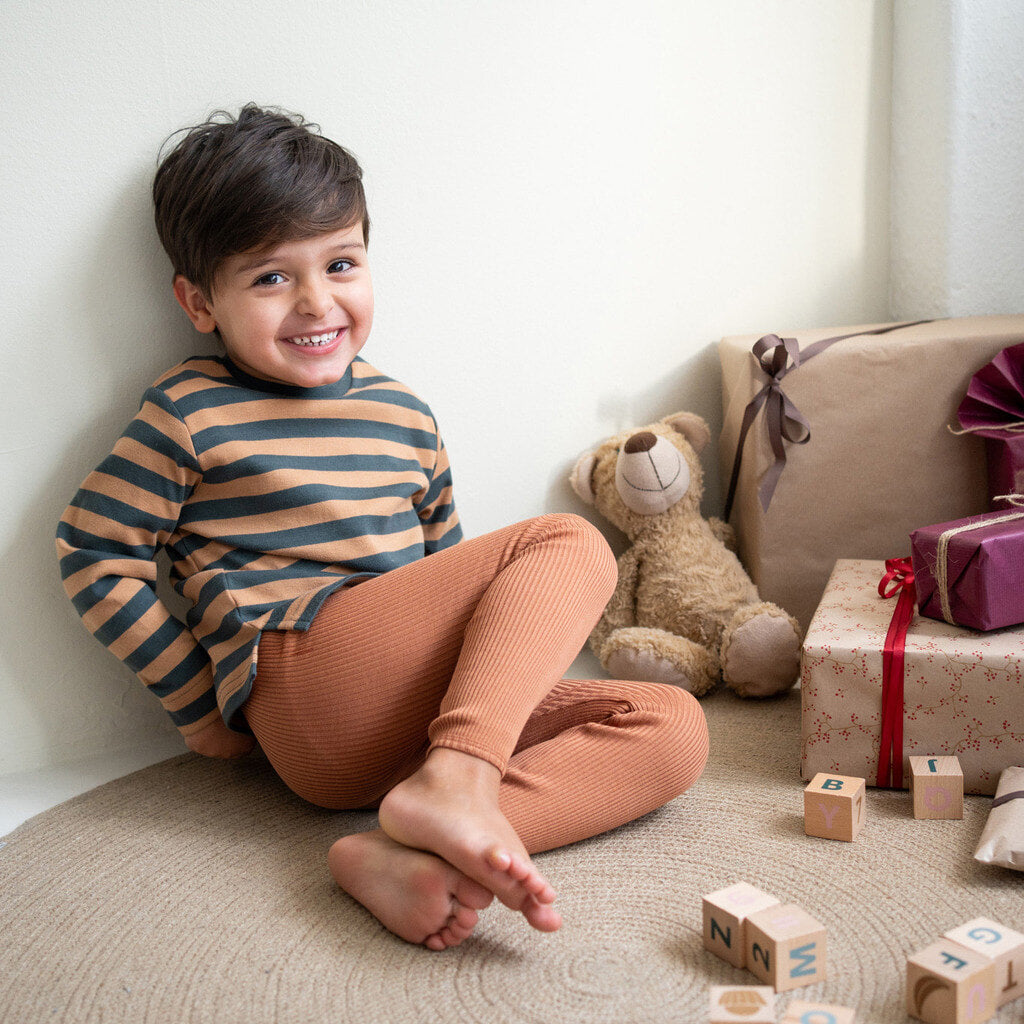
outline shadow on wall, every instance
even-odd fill
[[[0,773],[91,757],[105,750],[140,745],[151,735],[176,733],[161,706],[130,671],[90,636],[63,591],[53,541],[59,517],[87,474],[102,460],[136,411],[144,388],[168,367],[197,351],[195,336],[170,297],[170,269],[153,229],[149,193],[151,168],[147,168],[128,184],[105,220],[105,232],[96,239],[76,292],[66,296],[76,328],[63,367],[65,377],[52,383],[77,400],[83,410],[76,422],[64,415],[64,444],[50,471],[32,493],[19,494],[20,518],[12,517],[11,537],[2,557],[18,593],[6,599],[5,628],[12,640],[2,646],[6,675],[24,698],[23,709],[12,706],[0,753]]]
[[[587,449],[595,448],[612,434],[638,427],[683,410],[697,413],[708,422],[713,440],[702,455],[705,495],[702,504],[705,515],[720,515],[722,501],[718,494],[717,440],[722,420],[720,377],[716,340],[641,391],[631,395],[612,391],[598,397],[597,405],[601,418],[617,425],[605,435],[593,438]],[[545,508],[575,512],[595,523],[607,535],[617,556],[626,544],[618,531],[605,522],[572,491],[568,480],[581,451],[572,454],[557,466],[551,475],[545,497]]]

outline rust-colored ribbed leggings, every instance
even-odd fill
[[[707,757],[707,731],[701,708],[687,692],[660,684],[562,679],[607,602],[616,581],[615,562],[600,532],[580,517],[553,513],[471,540],[331,595],[307,632],[267,631],[260,642],[257,675],[244,714],[272,765],[293,792],[320,806],[341,809],[368,808],[422,764],[431,746],[452,748],[482,757],[503,771],[499,806],[531,853],[564,845],[628,822],[678,796],[698,778]]]

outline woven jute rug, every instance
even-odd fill
[[[614,1024],[706,1021],[709,985],[758,983],[702,949],[700,896],[742,879],[803,908],[827,927],[829,975],[823,982],[779,996],[779,1015],[791,997],[854,1006],[860,1022],[902,1022],[905,958],[949,929],[980,915],[1024,931],[1024,874],[975,864],[972,857],[991,799],[968,796],[963,821],[914,821],[906,793],[868,790],[868,823],[854,844],[805,837],[802,825],[802,787],[798,774],[799,694],[753,703],[721,691],[704,700],[713,739],[710,766],[691,792],[630,826],[539,858],[558,889],[566,926],[550,937],[532,932],[518,916],[494,904],[466,944],[438,955],[396,939],[332,884],[324,854],[337,835],[374,826],[374,815],[319,811],[290,794],[259,757],[231,765],[186,754],[108,784],[38,815],[7,836],[0,850],[0,1023],[113,1022],[120,1024],[310,1024],[314,1022]],[[1004,1007],[995,1020],[1024,1022],[1023,1000]]]

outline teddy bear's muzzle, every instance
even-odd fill
[[[672,506],[687,492],[690,482],[690,470],[681,453],[670,441],[645,430],[630,437],[619,452],[616,464],[616,488],[623,502],[631,511],[643,515],[660,514]]]

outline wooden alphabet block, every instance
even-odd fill
[[[907,959],[906,1010],[910,1015],[929,1024],[979,1024],[990,1019],[995,1014],[995,968],[992,962],[979,954],[948,939],[942,939]]]
[[[746,967],[760,980],[771,985],[779,992],[824,980],[826,976],[826,932],[824,927],[799,906],[788,904],[757,911],[749,916],[746,923]]]
[[[781,1024],[855,1024],[855,1011],[847,1007],[806,1002],[801,1000],[793,1000],[789,1004],[782,1019]]]
[[[710,991],[710,1024],[728,1024],[739,1021],[753,1022],[757,1024],[775,1024],[775,995],[770,986],[711,986]]]
[[[744,922],[751,913],[780,903],[778,899],[745,882],[739,882],[703,897],[703,945],[710,951],[736,967],[745,967],[745,933]]]
[[[913,814],[916,819],[963,819],[963,777],[958,758],[951,756],[910,756],[910,791],[913,802]]]
[[[825,838],[847,841],[853,841],[866,821],[865,782],[863,778],[842,776],[837,774],[818,773],[804,790],[804,814],[805,834]]]
[[[979,917],[945,933],[944,936],[992,961],[995,969],[995,1003],[998,1008],[1024,995],[1024,935],[987,918]]]

